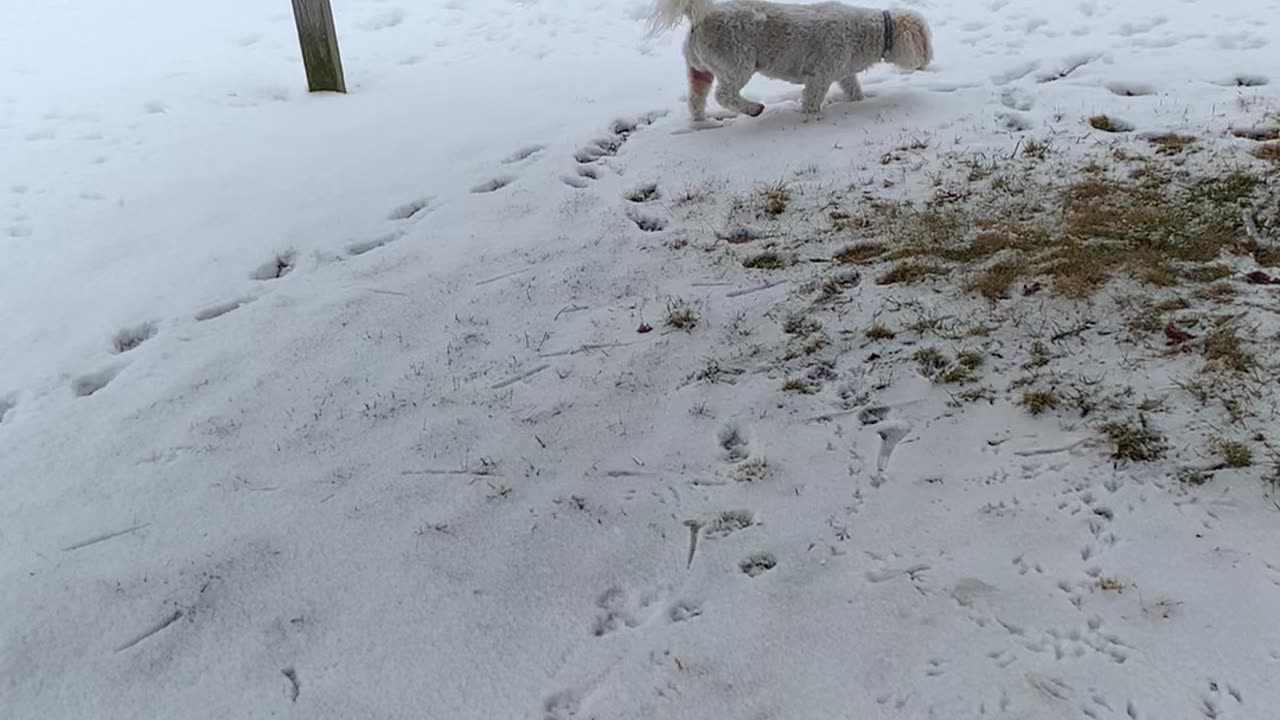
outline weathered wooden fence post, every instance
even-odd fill
[[[295,19],[310,92],[329,91],[345,93],[346,89],[332,13],[329,0],[292,0]]]

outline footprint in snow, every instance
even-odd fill
[[[388,220],[398,221],[408,220],[425,211],[431,211],[433,198],[429,196],[426,196],[414,199],[393,208],[388,214]]]
[[[673,603],[668,610],[668,617],[672,623],[678,623],[688,621],[701,616],[703,612],[701,604],[695,601],[688,600],[684,600]]]
[[[1221,80],[1217,84],[1230,87],[1259,87],[1268,85],[1270,81],[1268,77],[1264,75],[1252,73],[1240,73]]]
[[[1034,105],[1034,100],[1030,93],[1022,89],[1014,87],[1005,89],[1001,94],[1000,99],[1001,104],[1008,109],[1021,112],[1025,112],[1031,110]]]
[[[667,114],[664,109],[650,112],[635,118],[618,118],[610,124],[609,135],[591,140],[573,154],[574,159],[581,165],[590,165],[617,154],[633,133],[652,124]]]
[[[634,188],[626,194],[625,199],[630,202],[639,204],[650,203],[660,199],[660,194],[657,183],[645,183]]]
[[[390,233],[368,240],[352,242],[345,246],[346,253],[351,256],[359,256],[380,248],[396,240],[401,236],[397,233]]]
[[[122,354],[133,350],[157,334],[157,328],[154,322],[145,322],[138,325],[121,329],[112,337],[111,350],[114,354]]]
[[[513,164],[521,162],[537,155],[545,149],[544,145],[534,144],[517,149],[503,159],[501,164]]]
[[[635,224],[637,228],[644,232],[659,232],[666,228],[666,221],[659,217],[652,215],[633,211],[627,213],[628,219]]]
[[[745,429],[737,423],[728,423],[717,433],[717,444],[723,452],[723,457],[726,462],[735,463],[742,461],[748,458],[750,454],[750,442]]]
[[[1123,97],[1139,97],[1151,95],[1157,93],[1155,87],[1147,83],[1127,81],[1113,81],[1105,84],[1104,87],[1114,94]]]
[[[289,250],[275,255],[249,274],[251,279],[261,281],[267,281],[281,278],[288,274],[294,269],[296,261],[296,252]]]
[[[251,298],[241,298],[212,305],[196,312],[193,318],[198,322],[203,322],[215,319],[223,316],[251,302]]]
[[[750,578],[755,578],[775,568],[777,564],[776,558],[772,553],[763,552],[754,554],[746,558],[739,563],[740,570]]]
[[[470,192],[476,194],[485,194],[492,193],[509,185],[517,179],[510,175],[500,175],[484,182],[478,184],[470,188]]]
[[[398,26],[404,21],[405,15],[404,11],[398,8],[394,8],[373,16],[358,25],[360,29],[370,32],[374,32]]]
[[[72,380],[71,389],[74,396],[79,397],[88,397],[104,389],[119,373],[124,367],[116,364],[98,371],[81,375]]]
[[[1002,129],[1013,132],[1023,132],[1031,130],[1034,126],[1032,120],[1024,114],[1016,112],[1001,112],[996,115],[997,121]]]
[[[626,628],[635,628],[645,623],[653,614],[653,608],[659,601],[656,596],[649,594],[634,598],[621,586],[612,586],[601,594],[596,601],[596,605],[602,612],[596,619],[592,627],[592,636],[601,637]]]
[[[1099,59],[1101,55],[1097,53],[1085,53],[1067,56],[1057,64],[1046,71],[1038,74],[1035,79],[1037,83],[1045,84],[1058,81],[1071,75],[1081,68]]]

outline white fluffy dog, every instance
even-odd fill
[[[706,119],[706,102],[713,80],[716,84],[716,101],[726,109],[758,117],[765,107],[742,97],[740,92],[755,73],[802,85],[802,112],[809,114],[818,113],[832,83],[839,83],[847,100],[854,101],[864,98],[856,74],[883,60],[905,71],[916,71],[930,64],[933,54],[929,27],[921,15],[911,10],[876,10],[829,2],[801,5],[742,0],[717,3],[712,0],[655,0],[649,24],[652,34],[673,28],[687,17],[692,26],[684,45],[689,84],[688,106],[695,122]]]

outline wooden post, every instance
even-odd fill
[[[346,89],[332,13],[329,0],[292,0],[293,8],[310,92],[329,91],[345,93]]]

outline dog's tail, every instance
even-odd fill
[[[648,25],[649,34],[654,35],[678,26],[686,17],[693,24],[697,24],[708,12],[712,8],[714,0],[655,0],[649,16]]]

